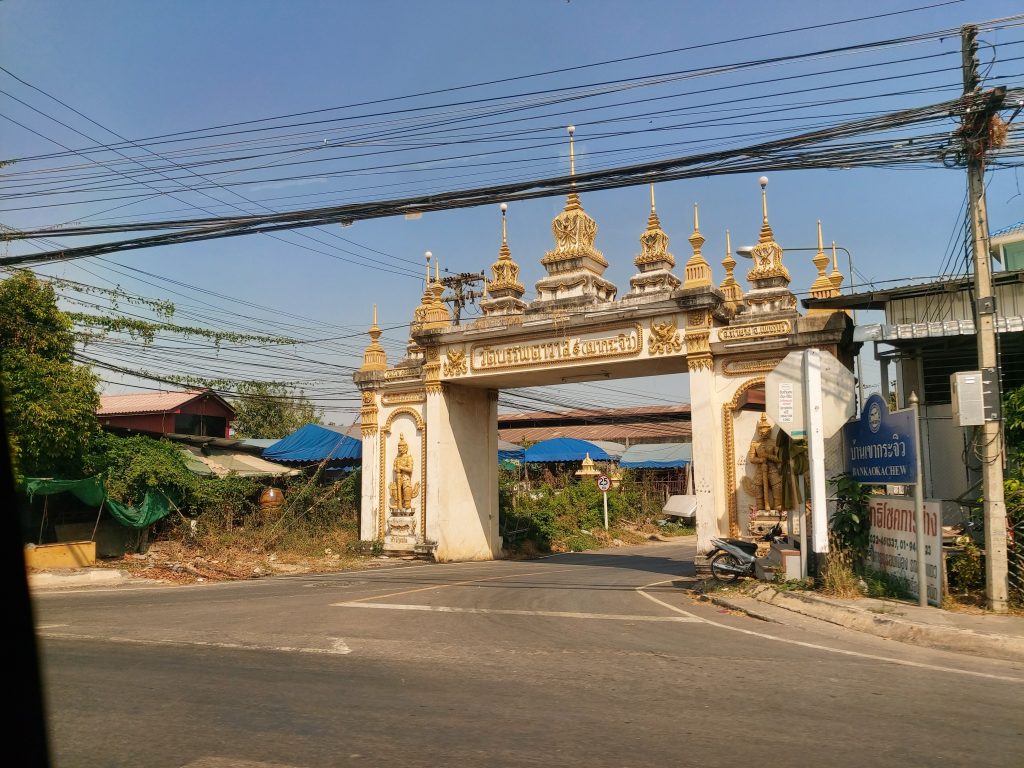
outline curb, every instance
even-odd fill
[[[1019,662],[1024,660],[1024,638],[978,632],[973,630],[931,625],[875,614],[862,609],[835,603],[819,597],[798,593],[782,593],[767,585],[760,585],[749,593],[750,597],[763,603],[886,639],[942,650]]]
[[[777,620],[748,606],[743,606],[724,598],[716,596],[701,594],[699,599],[727,609],[743,613],[753,618],[769,623],[779,623]]]

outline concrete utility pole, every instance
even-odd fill
[[[478,273],[463,273],[447,276],[441,279],[441,283],[452,291],[451,295],[444,299],[453,306],[453,320],[455,326],[460,324],[462,308],[468,303],[474,303],[476,299],[484,296],[483,291],[465,290],[465,287],[484,282],[486,278],[484,272]]]
[[[983,510],[985,550],[986,601],[989,610],[1006,613],[1008,594],[1007,534],[1003,468],[1004,464],[997,344],[995,324],[996,303],[993,291],[984,177],[986,154],[990,146],[990,126],[1005,96],[1005,87],[981,93],[977,53],[977,27],[969,25],[961,28],[964,99],[965,105],[961,130],[966,158],[975,279],[975,312],[979,363],[985,392],[985,423],[980,427],[981,443]]]

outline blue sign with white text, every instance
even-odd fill
[[[875,393],[866,400],[860,419],[844,426],[844,435],[849,461],[849,475],[859,482],[873,484],[915,484],[917,480],[917,430],[911,409],[890,412],[882,397]]]

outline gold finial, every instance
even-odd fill
[[[387,367],[386,353],[383,347],[379,342],[382,332],[377,323],[377,308],[375,303],[373,306],[373,321],[368,333],[371,338],[371,342],[366,348],[364,352],[364,360],[360,370],[365,371],[374,371],[385,370]]]
[[[688,239],[693,250],[693,256],[685,263],[683,288],[712,287],[712,275],[710,267],[702,255],[701,249],[705,241],[699,230],[699,222],[698,205],[694,202],[694,230]]]
[[[430,251],[426,251],[424,255],[425,255],[426,265],[426,280],[425,284],[428,289],[431,283],[430,276],[430,262],[432,257],[432,253]]]
[[[440,269],[439,264],[439,256],[435,261],[435,281],[440,284],[439,269]]]
[[[655,192],[654,183],[650,183],[650,188],[651,210],[652,214],[656,212],[655,199]]]
[[[837,254],[837,247],[835,241],[832,241],[832,256],[833,270],[830,276],[830,280],[834,288],[835,294],[837,296],[841,294],[841,286],[844,280],[844,277],[838,269]]]
[[[570,175],[574,177],[574,140],[575,126],[569,125],[567,129],[569,137],[570,165]]]
[[[818,274],[811,286],[810,291],[812,297],[818,299],[828,298],[838,295],[838,291],[833,279],[826,274],[829,260],[824,251],[821,222],[820,219],[817,223],[818,231],[818,249],[812,260],[817,270]],[[827,309],[812,309],[810,313],[827,313],[832,311]]]
[[[722,262],[726,274],[720,286],[720,288],[726,300],[726,304],[734,313],[738,306],[742,305],[743,301],[743,295],[742,290],[735,278],[734,274],[734,270],[737,263],[732,255],[730,230],[726,229],[726,255]]]
[[[768,213],[766,192],[766,188],[768,183],[768,178],[765,176],[761,176],[759,180],[762,192],[763,223],[765,226],[768,222]]]
[[[506,217],[507,207],[508,207],[506,203],[501,203],[500,207],[502,215],[502,244],[503,246],[507,245],[507,236]]]

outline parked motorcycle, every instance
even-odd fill
[[[756,552],[758,547],[757,541],[748,541],[740,539],[722,539],[716,538],[711,540],[715,548],[710,560],[710,567],[713,578],[720,583],[727,583],[735,581],[740,577],[755,577]],[[780,522],[758,540],[774,542],[782,539],[782,526]]]

